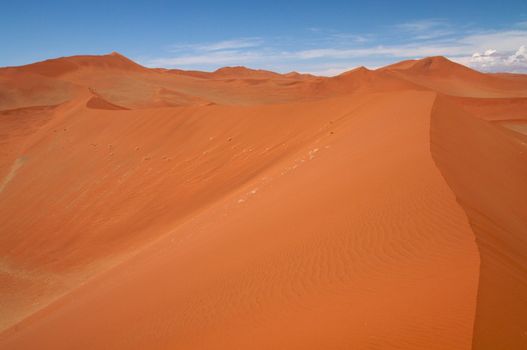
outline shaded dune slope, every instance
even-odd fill
[[[479,247],[481,263],[477,306],[474,333],[474,349],[520,349],[526,346],[527,312],[527,240],[525,235],[527,226],[527,139],[478,118],[465,112],[445,97],[441,97],[436,101],[432,115],[431,142],[431,150],[440,169],[467,213]]]

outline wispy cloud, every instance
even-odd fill
[[[527,45],[527,28],[520,23],[512,24],[510,28],[498,30],[457,27],[443,19],[430,19],[394,24],[386,33],[349,33],[319,28],[310,28],[305,31],[312,34],[305,40],[296,40],[289,37],[269,38],[252,37],[228,39],[215,42],[172,45],[166,57],[155,58],[142,62],[149,66],[174,67],[189,69],[205,69],[210,70],[227,65],[246,65],[279,71],[297,70],[304,72],[326,75],[335,75],[347,69],[362,65],[370,67],[383,65],[404,59],[442,55],[461,63],[485,71],[503,70],[517,72],[527,72],[525,49]]]
[[[490,48],[502,51],[509,51],[513,49],[517,49],[519,46],[527,44],[527,29],[523,30],[518,29],[518,30],[482,31],[478,33],[473,33],[458,39],[459,44],[467,46],[477,50],[482,50]]]
[[[342,33],[335,33],[331,35],[334,39],[341,40],[348,40],[352,42],[359,43],[365,43],[370,41],[371,39],[371,35],[367,34],[362,34]]]
[[[226,50],[218,50],[214,52],[202,53],[194,54],[152,59],[148,61],[148,66],[169,67],[190,67],[202,65],[221,65],[242,64],[247,64],[255,62],[264,58],[265,56],[262,52],[254,51]]]
[[[427,31],[439,28],[445,27],[449,27],[450,25],[448,21],[441,19],[424,19],[412,21],[396,24],[393,26],[397,29],[410,32],[418,32]]]
[[[174,44],[169,47],[169,51],[175,52],[188,51],[186,50],[202,51],[206,52],[213,51],[229,50],[247,48],[251,48],[260,46],[263,42],[262,38],[254,37],[247,38],[240,38],[207,43],[191,44]]]
[[[443,19],[425,19],[396,24],[394,27],[395,30],[405,33],[406,35],[410,35],[413,40],[428,40],[440,38],[449,36],[455,33],[451,24],[447,21]]]

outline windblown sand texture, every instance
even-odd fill
[[[527,349],[527,75],[483,74],[439,57],[402,62],[376,70],[359,68],[331,78],[294,73],[284,74],[231,66],[211,73],[204,72],[145,68],[117,53],[101,56],[73,56],[0,70],[0,349],[357,349],[475,349]]]

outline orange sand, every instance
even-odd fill
[[[0,70],[0,349],[522,349],[527,347],[527,137],[527,77],[520,75],[478,73],[440,57],[402,62],[373,71],[362,67],[332,78],[229,67],[211,73],[145,68],[114,52],[105,56],[74,56]]]

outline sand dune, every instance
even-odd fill
[[[487,97],[491,98],[502,97],[527,97],[527,86],[524,80],[516,79],[501,75],[481,73],[459,64],[450,61],[443,57],[430,57],[420,60],[406,61],[379,69],[379,71],[390,72],[401,78],[412,82],[416,84],[450,96],[476,97],[480,98]]]
[[[490,75],[476,72],[439,57],[398,63],[378,70],[356,69],[332,78],[229,67],[210,73],[145,68],[116,53],[103,56],[74,56],[0,70],[0,296],[0,349],[520,349],[526,345],[527,311],[527,247],[522,233],[527,232],[527,137],[521,129],[527,120],[524,76]]]

